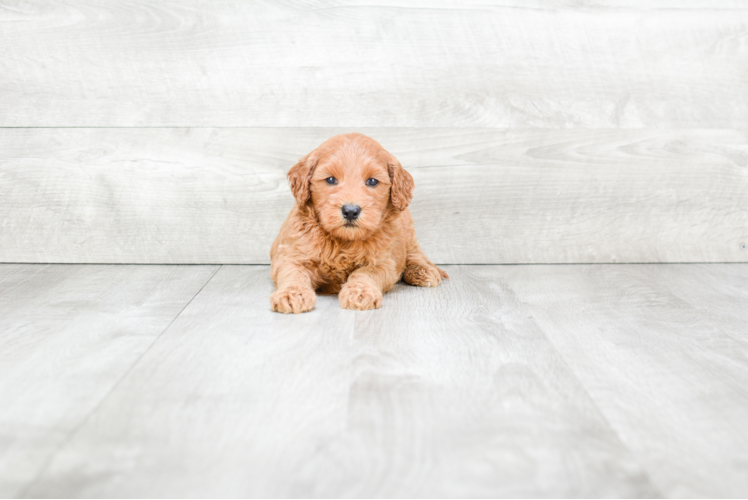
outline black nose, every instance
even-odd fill
[[[344,218],[349,221],[353,221],[357,219],[361,212],[361,208],[356,205],[343,205],[342,209],[342,213]]]

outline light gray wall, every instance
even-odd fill
[[[748,261],[748,2],[730,1],[431,1],[427,2],[243,1],[74,1],[0,2],[0,262],[267,263],[269,246],[292,203],[284,173],[300,157],[334,133],[359,130],[379,140],[413,173],[417,186],[412,209],[419,237],[428,254],[438,263],[636,262]]]

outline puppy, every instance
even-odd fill
[[[414,185],[411,175],[403,169],[399,161],[374,140],[361,134],[353,133],[332,137],[293,166],[287,174],[296,203],[271,248],[271,276],[277,287],[270,297],[272,310],[283,313],[300,313],[309,311],[315,306],[316,292],[338,294],[341,308],[363,310],[380,308],[384,292],[389,291],[401,278],[411,285],[426,287],[437,287],[448,275],[427,259],[417,242],[413,221],[408,209]]]

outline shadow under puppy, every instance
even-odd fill
[[[417,242],[413,220],[408,209],[414,185],[411,175],[403,169],[399,161],[374,140],[362,134],[352,133],[332,137],[293,166],[287,174],[296,203],[271,248],[271,276],[278,288],[270,297],[272,310],[283,313],[299,313],[309,311],[315,306],[316,292],[338,294],[342,308],[362,310],[381,308],[383,293],[388,291],[402,278],[409,284],[426,287],[436,287],[447,274],[428,260]]]

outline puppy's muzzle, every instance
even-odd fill
[[[361,207],[357,205],[349,205],[347,204],[342,206],[341,211],[343,216],[346,221],[351,222],[356,220],[359,216],[361,212]]]

